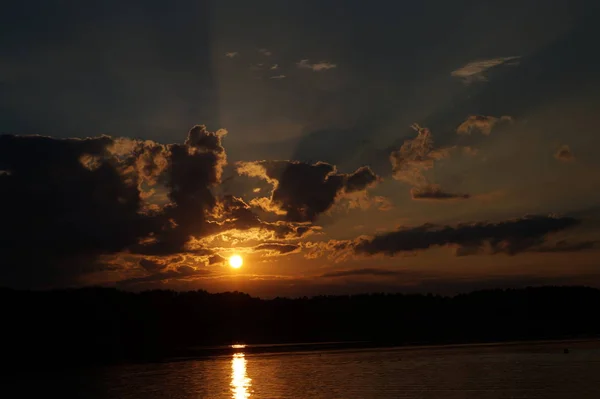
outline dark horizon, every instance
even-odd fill
[[[0,290],[0,301],[4,304],[3,321],[5,364],[16,370],[32,366],[31,359],[36,359],[36,367],[105,364],[128,362],[164,361],[179,357],[207,356],[199,347],[238,344],[292,344],[302,342],[364,342],[366,347],[544,340],[600,337],[600,321],[593,311],[600,306],[600,290],[588,287],[547,287],[477,291],[452,297],[428,294],[394,294],[376,293],[356,295],[261,299],[239,292],[212,294],[202,290],[185,292],[158,290],[137,293],[120,291],[115,288],[81,288],[68,290],[36,291]]]

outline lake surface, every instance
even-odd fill
[[[11,378],[0,388],[12,398],[26,397],[135,398],[270,398],[344,398],[560,398],[600,398],[600,342],[569,342],[565,343],[551,343],[414,348],[362,349],[265,353],[244,353],[244,348],[235,348],[230,355],[191,360],[107,367],[66,372],[52,371]],[[569,348],[569,354],[563,353],[564,348]]]

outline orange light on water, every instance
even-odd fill
[[[231,383],[233,398],[236,399],[245,399],[251,396],[250,390],[251,384],[251,379],[247,377],[247,373],[246,368],[247,362],[244,353],[234,353],[232,360],[232,378]]]

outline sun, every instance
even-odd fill
[[[232,255],[229,259],[229,263],[231,267],[236,269],[241,267],[243,264],[243,260],[241,256],[236,254],[237,255]]]

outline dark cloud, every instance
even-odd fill
[[[81,140],[75,139],[59,140],[38,136],[0,136],[0,170],[10,171],[0,179],[0,217],[2,224],[0,231],[0,255],[3,264],[0,275],[6,284],[13,280],[43,282],[69,274],[69,267],[73,262],[78,264],[76,271],[82,272],[94,267],[94,259],[100,254],[117,252],[136,242],[137,238],[143,236],[153,228],[153,222],[139,211],[142,205],[136,183],[123,174],[121,161],[111,154],[115,141],[107,136]]]
[[[277,254],[282,255],[291,253],[297,251],[301,248],[299,244],[275,243],[264,243],[258,245],[253,248],[254,251],[266,251]]]
[[[153,273],[160,271],[166,268],[167,265],[163,263],[148,259],[142,259],[139,261],[139,265],[148,272]]]
[[[227,259],[220,255],[216,254],[214,255],[209,257],[208,262],[209,265],[221,264],[226,262],[227,260]]]
[[[357,241],[355,248],[356,252],[370,255],[379,253],[391,256],[403,252],[427,249],[434,246],[458,245],[457,255],[467,255],[477,253],[487,245],[491,247],[492,253],[504,253],[512,255],[533,249],[543,244],[549,233],[565,230],[578,224],[580,220],[570,217],[544,216],[526,216],[526,217],[494,223],[490,222],[465,223],[454,226],[438,226],[427,224],[418,227],[408,228]]]
[[[62,281],[76,281],[79,275],[103,269],[98,263],[99,256],[124,251],[155,255],[173,254],[186,250],[186,244],[190,239],[211,233],[219,226],[209,219],[217,202],[211,191],[220,181],[226,158],[221,142],[225,131],[210,132],[203,126],[194,126],[183,144],[162,145],[158,143],[105,136],[85,139],[56,139],[39,136],[0,136],[0,170],[7,171],[0,176],[0,218],[3,222],[0,232],[0,255],[3,260],[0,276],[6,284],[49,285]],[[159,265],[147,259],[139,264],[146,269],[158,269]],[[197,253],[210,254],[209,250],[196,248]],[[277,225],[271,230],[282,229]]]
[[[259,161],[255,162],[242,162],[238,164],[238,173],[261,178],[273,184],[273,189],[270,199],[262,204],[262,208],[271,211],[285,213],[287,221],[300,222],[314,221],[318,215],[328,210],[338,198],[347,193],[362,191],[375,184],[380,179],[367,167],[362,167],[350,174],[342,174],[337,172],[335,166],[322,162],[311,164],[294,161]]]
[[[165,170],[166,189],[171,202],[164,208],[160,216],[163,221],[161,228],[153,231],[148,240],[132,248],[136,252],[155,255],[176,253],[185,250],[185,245],[192,236],[200,236],[208,234],[212,231],[213,227],[206,219],[216,205],[216,200],[211,189],[220,183],[223,168],[226,163],[226,153],[221,143],[222,137],[227,133],[224,129],[216,132],[209,132],[204,125],[198,125],[190,130],[184,144],[172,144],[167,147],[169,153],[168,166]]]
[[[362,269],[356,269],[342,270],[325,273],[319,276],[325,278],[346,277],[355,276],[396,276],[401,275],[406,273],[401,271],[396,271],[384,269],[368,268],[364,268]]]
[[[468,199],[472,196],[468,194],[461,194],[445,192],[437,185],[429,185],[424,187],[411,189],[411,197],[416,200],[449,200],[464,199]]]
[[[378,177],[370,168],[366,166],[362,166],[353,173],[348,175],[345,183],[344,188],[345,192],[350,193],[364,190],[378,181]]]
[[[554,155],[555,158],[560,161],[569,162],[575,160],[575,157],[573,153],[568,145],[562,145],[557,151]]]

